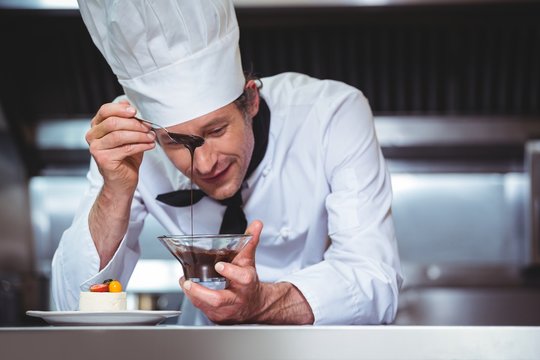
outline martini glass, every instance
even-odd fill
[[[158,237],[162,244],[178,259],[182,266],[185,278],[211,289],[217,290],[221,290],[228,287],[228,283],[227,279],[221,276],[214,268],[215,264],[219,262],[231,262],[238,253],[248,242],[253,235],[241,234],[220,234],[218,235],[164,235]]]

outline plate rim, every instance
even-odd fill
[[[57,316],[70,316],[105,315],[123,316],[128,315],[156,315],[167,316],[180,315],[182,311],[178,310],[136,310],[114,311],[80,311],[76,310],[64,311],[60,311],[56,310],[52,311],[34,310],[27,310],[25,315],[32,316],[50,316],[48,315]]]
[[[149,325],[154,326],[159,324],[169,318],[180,316],[181,311],[177,310],[140,310],[107,312],[53,311],[27,310],[26,315],[33,317],[40,318],[50,325],[57,326],[122,326]]]

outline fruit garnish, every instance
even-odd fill
[[[108,292],[109,290],[109,285],[107,284],[95,284],[91,286],[90,287],[90,292]]]
[[[104,281],[103,280],[103,284],[107,284],[107,285],[115,279],[108,279]]]
[[[108,285],[109,292],[122,292],[122,286],[120,282],[116,280],[112,280]]]

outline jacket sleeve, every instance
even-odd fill
[[[325,172],[330,189],[325,205],[328,215],[328,229],[331,242],[322,261],[279,280],[290,282],[300,290],[312,308],[316,324],[371,324],[392,323],[397,311],[398,295],[402,280],[397,246],[391,212],[392,195],[390,177],[376,137],[371,111],[368,102],[360,92],[355,90],[324,106],[328,120],[323,126],[321,140],[323,147]]]
[[[89,213],[103,185],[103,181],[96,164],[92,159],[88,174],[89,188],[82,198],[72,224],[63,234],[52,261],[52,304],[54,309],[63,311],[72,310],[78,310],[79,293],[88,289],[91,284],[100,283],[109,278],[119,279],[124,286],[126,286],[140,255],[140,249],[138,240],[147,212],[137,191],[132,202],[130,219],[128,229],[115,254],[107,266],[99,271],[100,260],[89,230],[88,221]]]

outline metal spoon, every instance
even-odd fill
[[[146,123],[151,126],[154,131],[159,130],[163,130],[171,140],[175,143],[185,146],[188,150],[193,151],[194,149],[203,145],[205,141],[202,137],[195,135],[182,134],[178,133],[171,132],[162,126],[152,122],[146,120],[138,119],[140,121]]]

